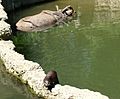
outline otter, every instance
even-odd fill
[[[57,76],[57,72],[53,70],[49,71],[46,75],[46,76],[43,81],[45,87],[49,88],[47,89],[51,91],[52,89],[53,88],[54,88],[56,84],[59,84],[59,81]]]

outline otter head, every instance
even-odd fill
[[[68,16],[73,16],[74,11],[75,12],[73,8],[69,5],[70,6],[65,7],[62,11],[62,13]]]
[[[56,84],[60,84],[59,83],[57,75],[57,72],[52,70],[53,71],[49,71],[46,75],[46,76],[43,81],[45,87],[49,88],[47,89],[51,91],[51,89],[55,87]]]

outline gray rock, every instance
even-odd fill
[[[0,9],[0,19],[4,20],[8,19],[7,14],[3,9]]]
[[[2,20],[0,22],[0,36],[5,35],[10,35],[11,33],[11,29],[9,24]]]

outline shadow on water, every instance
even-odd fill
[[[1,88],[0,93],[1,96],[0,97],[2,99],[42,99],[44,98],[39,98],[36,96],[32,94],[31,93],[27,85],[26,85],[22,83],[21,82],[20,80],[13,76],[11,75],[13,74],[9,74],[5,69],[4,65],[0,59],[0,90]]]
[[[98,91],[110,97],[110,99],[120,99],[120,82],[119,78],[120,72],[119,73],[120,65],[120,46],[119,48],[120,40],[120,10],[114,10],[110,9],[106,10],[98,10],[96,4],[94,0],[59,0],[54,2],[42,5],[38,5],[30,8],[23,11],[17,12],[14,15],[14,22],[18,21],[21,18],[25,16],[32,15],[38,13],[44,9],[55,10],[55,5],[59,5],[61,9],[62,8],[67,5],[71,4],[75,9],[77,13],[76,18],[71,21],[67,23],[69,25],[58,26],[50,29],[46,31],[34,33],[26,33],[17,31],[16,35],[11,38],[16,46],[16,50],[20,53],[25,55],[26,59],[34,61],[40,63],[43,68],[46,72],[52,69],[57,70],[59,78],[61,84],[67,84],[75,86],[81,88],[87,88],[96,91]]]

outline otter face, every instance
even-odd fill
[[[51,89],[55,87],[56,84],[60,84],[59,83],[57,75],[57,72],[55,71],[49,71],[43,81],[45,87],[49,88],[47,89],[51,91]]]

